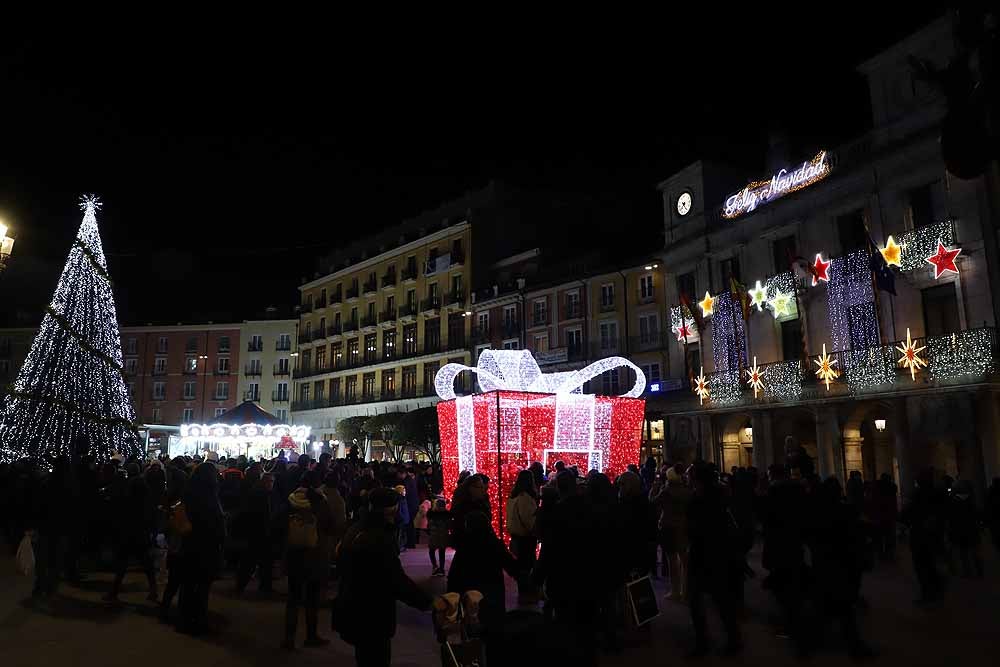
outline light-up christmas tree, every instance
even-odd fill
[[[81,197],[82,222],[36,338],[13,386],[8,389],[0,416],[0,460],[8,462],[27,457],[36,459],[74,453],[92,455],[104,461],[116,450],[126,457],[141,453],[137,429],[124,375],[120,337],[111,282],[95,217],[101,201],[95,196]]]

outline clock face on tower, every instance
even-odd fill
[[[691,210],[692,202],[692,195],[688,192],[683,192],[677,199],[676,204],[677,215],[684,216]]]

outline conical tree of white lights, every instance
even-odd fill
[[[81,197],[82,222],[36,338],[13,386],[8,388],[0,416],[0,460],[9,462],[22,458],[56,457],[73,453],[90,455],[105,461],[115,450],[127,457],[141,452],[137,429],[123,370],[120,336],[113,293],[97,225],[96,212],[101,206],[97,196]]]

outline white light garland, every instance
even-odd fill
[[[900,266],[902,271],[923,270],[929,270],[926,258],[936,253],[939,241],[949,248],[956,246],[954,226],[950,220],[935,223],[901,234],[897,240],[902,249]]]
[[[739,369],[720,371],[710,374],[709,379],[712,392],[712,403],[720,405],[729,405],[737,403],[741,401],[743,397],[743,384],[741,380]]]
[[[783,401],[797,400],[801,395],[804,374],[802,364],[798,359],[768,364],[760,369],[764,387],[764,396]]]
[[[950,335],[927,338],[926,344],[929,364],[928,372],[934,380],[947,380],[967,376],[982,376],[995,370],[994,352],[996,345],[993,328],[984,328],[957,332]]]
[[[686,306],[680,305],[670,309],[671,325],[671,330],[674,334],[679,336],[681,326],[687,326],[687,335],[686,340],[689,344],[700,340],[700,334],[695,323],[695,320]],[[683,322],[682,321],[682,312],[684,313]]]

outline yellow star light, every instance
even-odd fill
[[[751,299],[751,306],[756,306],[759,312],[763,311],[765,302],[767,301],[767,292],[761,285],[760,281],[757,280],[754,288],[749,291],[748,293]]]
[[[790,315],[790,308],[792,296],[790,293],[782,293],[779,288],[775,293],[774,297],[767,302],[773,310],[773,314],[776,319],[782,315]]]
[[[909,368],[911,372],[911,379],[915,381],[915,373],[922,367],[927,367],[927,362],[918,355],[926,347],[916,347],[911,339],[910,329],[907,327],[906,346],[900,345],[895,348],[903,355],[897,362],[903,364],[904,368]]]
[[[708,379],[704,377],[703,370],[702,370],[697,378],[695,378],[695,384],[694,391],[699,397],[701,405],[705,399],[709,397]]]
[[[706,290],[705,297],[699,304],[703,312],[703,316],[709,316],[713,314],[714,306],[714,302],[715,300]]]
[[[758,392],[763,390],[764,386],[761,373],[757,365],[757,360],[754,356],[753,363],[753,368],[747,369],[748,377],[748,384],[754,389],[754,396],[756,399]]]
[[[887,239],[886,246],[880,250],[881,253],[887,265],[890,266],[894,265],[901,268],[901,259],[902,247],[898,245],[891,235]]]
[[[814,361],[819,367],[815,374],[820,380],[825,382],[827,390],[829,391],[830,381],[837,378],[840,373],[832,367],[836,365],[838,360],[829,356],[824,343],[822,346],[822,355]]]

